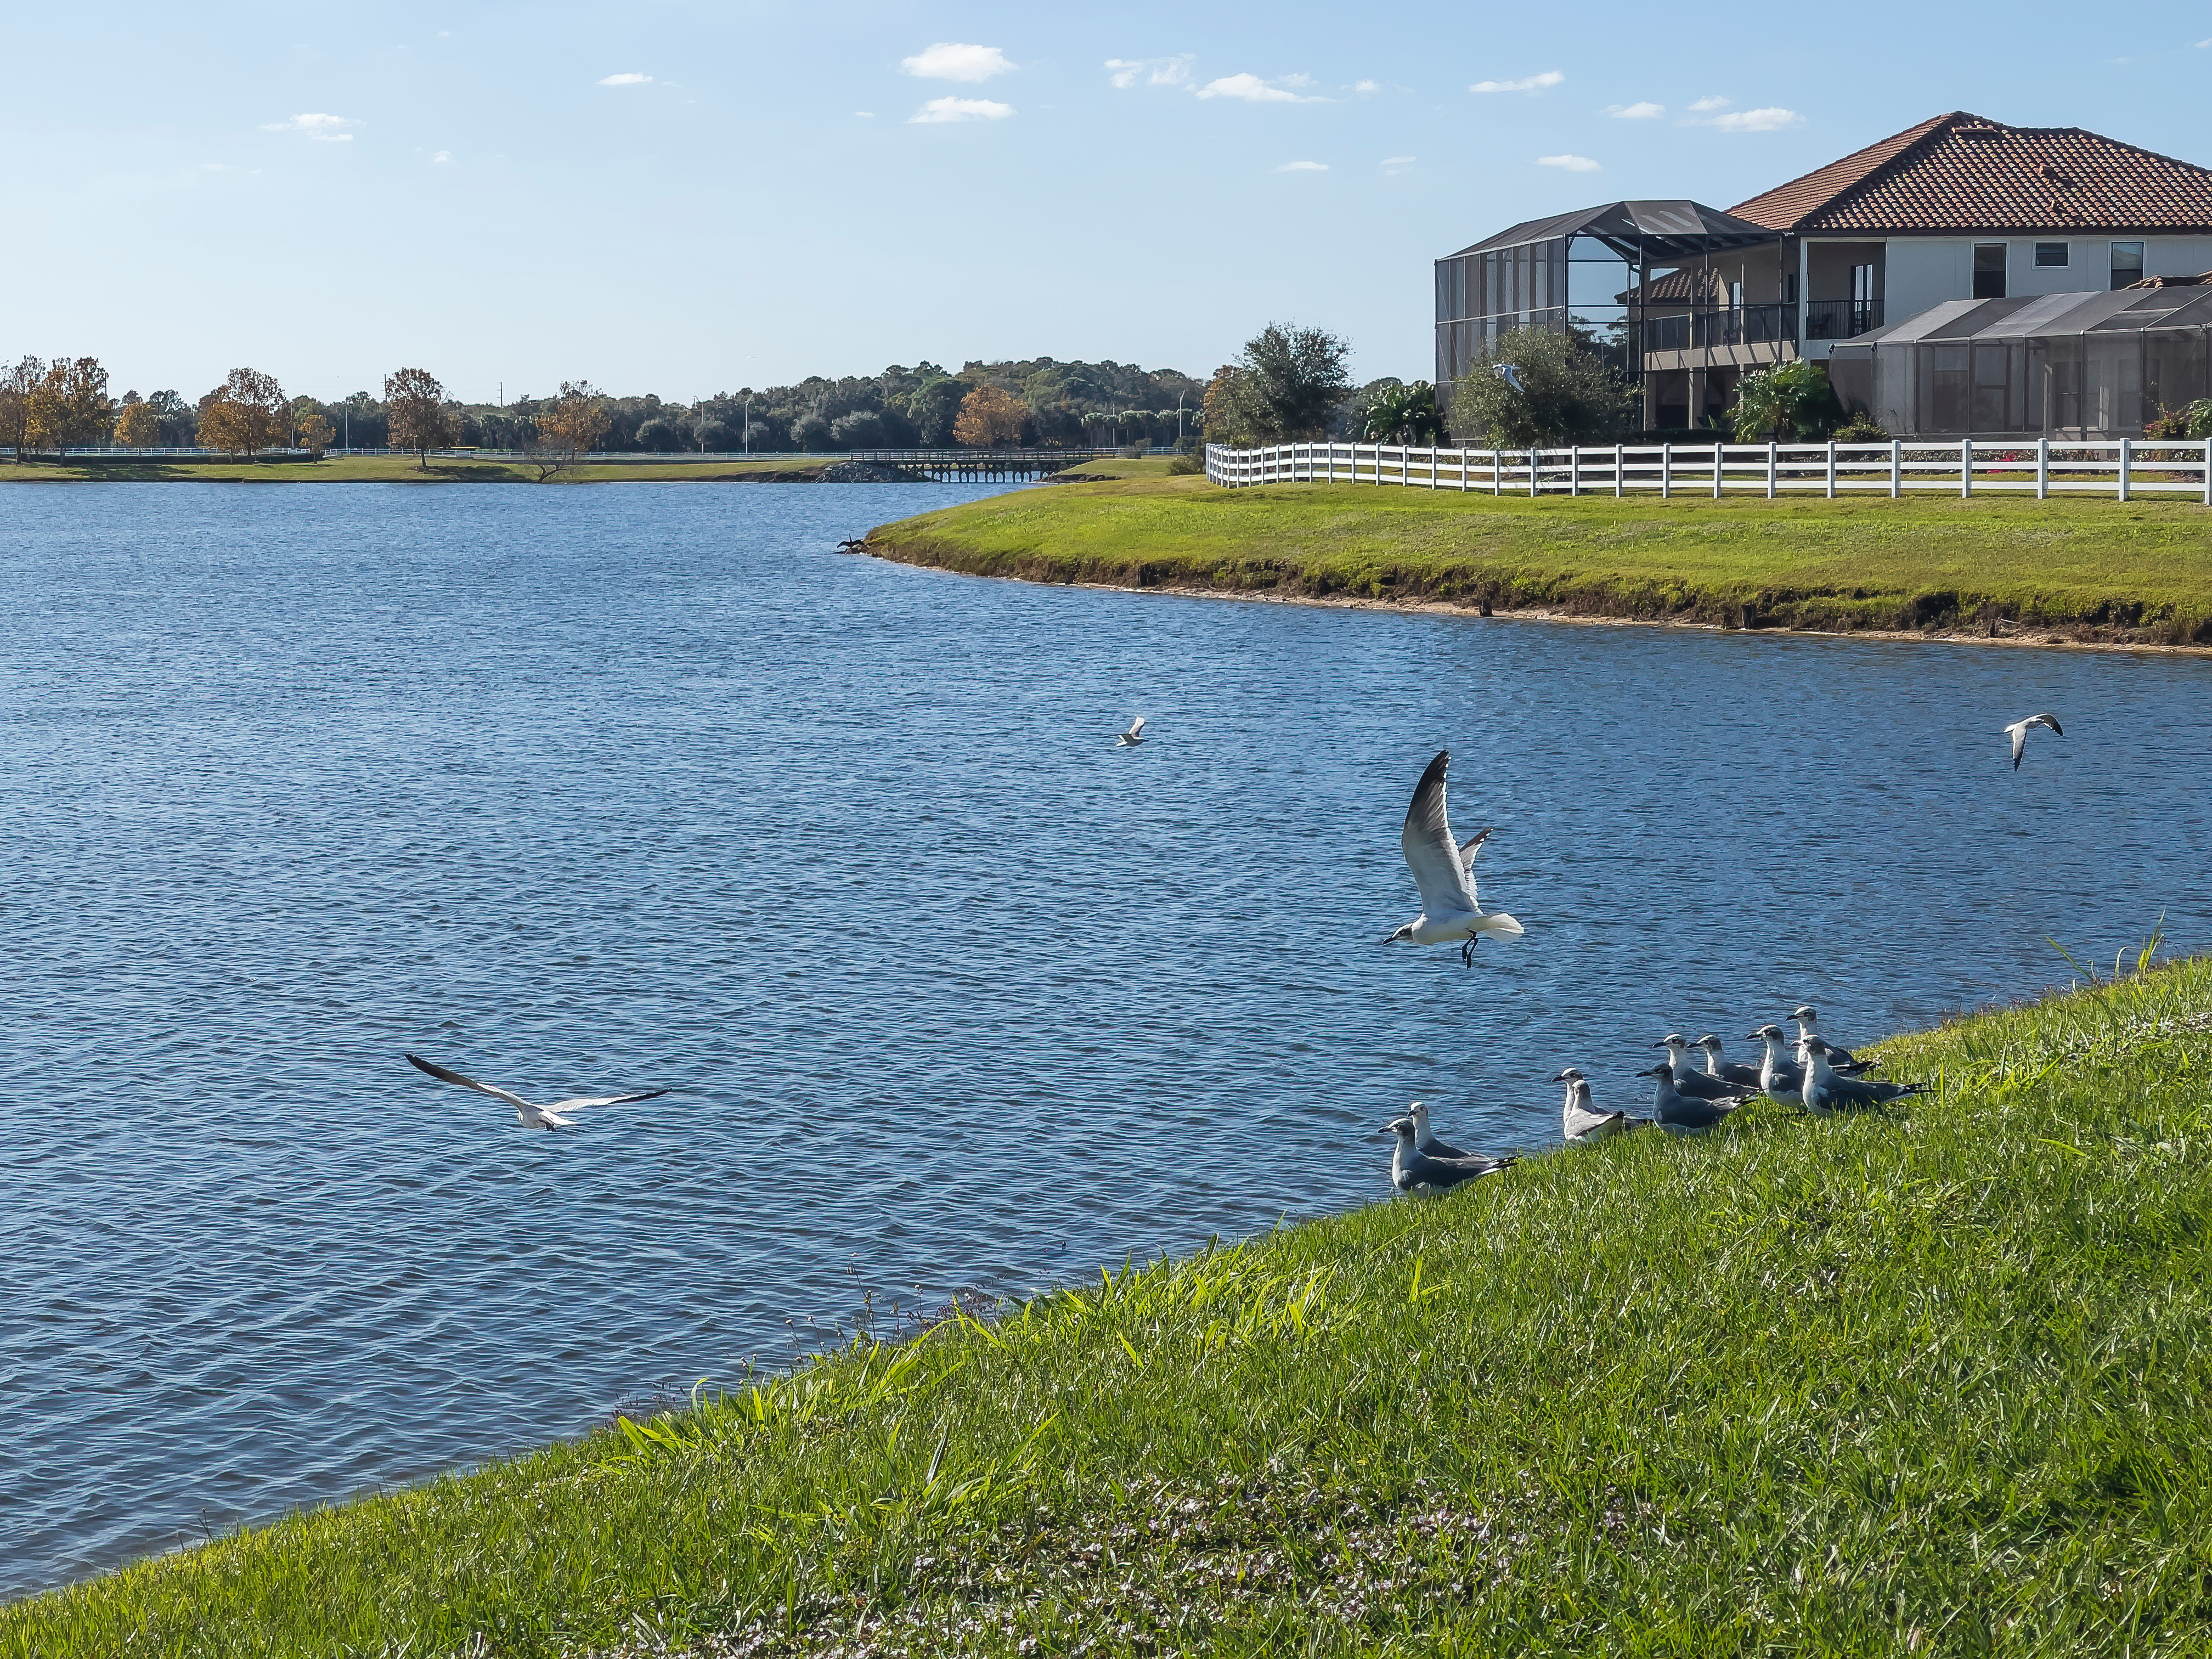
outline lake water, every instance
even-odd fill
[[[1553,1072],[1579,1062],[1613,1104],[1667,1030],[1739,1035],[1809,998],[1846,1042],[2067,977],[2046,936],[2106,961],[2159,923],[2179,948],[2212,946],[2204,864],[2212,662],[2170,657],[1750,636],[1227,604],[986,582],[836,555],[836,540],[961,493],[945,487],[15,487],[0,493],[3,1119],[0,1167],[0,1592],[20,1592],[228,1526],[576,1432],[646,1393],[776,1364],[885,1301],[1024,1289],[1385,1195],[1384,1115],[1424,1097],[1448,1135],[1500,1152],[1555,1139]],[[1414,779],[1448,745],[1462,833],[1492,823],[1483,890],[1528,931],[1477,960],[1376,942],[1418,908],[1396,839]],[[402,1063],[410,1048],[529,1094],[668,1085],[680,1091],[549,1136]],[[2011,772],[2000,727],[2046,707],[2066,724]],[[1142,712],[1149,741],[1116,750],[1111,735]]]

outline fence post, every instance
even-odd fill
[[[1829,499],[1834,499],[1838,492],[1838,453],[1836,441],[1832,437],[1826,443],[1826,496]]]
[[[1660,492],[1663,500],[1670,497],[1672,477],[1671,460],[1671,441],[1662,441],[1660,467]]]
[[[1614,447],[1613,465],[1613,495],[1618,498],[1623,495],[1625,490],[1625,447],[1617,443]]]
[[[1581,471],[1580,459],[1581,447],[1577,444],[1570,447],[1570,495],[1577,497],[1580,492]]]
[[[2045,436],[2038,440],[2036,484],[2036,495],[2038,500],[2047,499],[2049,493],[2050,440]]]
[[[2130,477],[2133,459],[2133,446],[2131,439],[2124,437],[2119,441],[2119,466],[2118,499],[2124,502],[2130,500]]]
[[[1488,453],[1490,475],[1493,496],[1502,495],[1502,477],[1501,452],[1494,447]]]
[[[2205,441],[2205,465],[2203,477],[2203,502],[2208,507],[2212,507],[2212,437],[2209,437]]]
[[[1771,438],[1767,447],[1767,464],[1766,492],[1767,498],[1772,499],[1776,496],[1778,489],[1778,443]]]
[[[1528,495],[1533,498],[1539,495],[1539,449],[1533,447],[1527,452],[1528,459]]]
[[[1438,450],[1432,445],[1426,452],[1428,462],[1430,489],[1434,489],[1439,488],[1438,471]]]
[[[1717,500],[1723,494],[1724,445],[1717,441],[1712,447],[1712,469],[1711,495]]]
[[[1901,453],[1901,440],[1892,438],[1890,495],[1893,500],[1901,496],[1902,476]]]
[[[1961,440],[1960,495],[1962,498],[1971,497],[1972,491],[1973,441],[1970,437]]]

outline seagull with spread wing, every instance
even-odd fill
[[[2049,713],[2038,713],[2006,726],[2004,730],[2010,741],[2010,748],[2013,768],[2015,771],[2019,769],[2023,755],[2028,731],[2034,726],[2044,726],[2063,738],[2063,733],[2056,717]]]
[[[1401,832],[1401,850],[1414,878],[1423,905],[1423,914],[1384,938],[1383,943],[1407,941],[1420,944],[1462,942],[1462,963],[1471,967],[1476,940],[1485,933],[1502,938],[1517,937],[1525,931],[1516,919],[1504,912],[1485,913],[1480,908],[1473,869],[1474,857],[1492,830],[1485,828],[1463,845],[1456,842],[1449,823],[1446,792],[1449,751],[1440,751],[1428,766],[1416,787]]]
[[[672,1091],[665,1089],[605,1097],[567,1098],[544,1107],[531,1103],[507,1090],[477,1081],[409,1053],[404,1056],[414,1067],[434,1078],[501,1100],[514,1108],[520,1122],[526,1127],[548,1130],[578,1127],[576,1120],[564,1115],[575,1110],[623,1104],[653,1098]]]
[[[1142,732],[1146,723],[1146,717],[1140,715],[1134,718],[1128,729],[1116,737],[1115,746],[1136,746],[1143,742]]]

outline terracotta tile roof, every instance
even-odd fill
[[[1961,111],[1938,116],[1738,205],[1730,213],[1773,229],[1814,234],[2019,234],[2132,231],[2212,234],[2212,171],[2115,141],[2080,128],[2015,128]]]

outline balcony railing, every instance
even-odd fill
[[[1877,300],[1811,301],[1805,305],[1804,338],[1808,340],[1838,340],[1856,337],[1883,325],[1883,302]]]
[[[1796,307],[1775,303],[1705,310],[1646,319],[1644,324],[1644,349],[1648,352],[1693,349],[1709,347],[1746,345],[1796,339]]]

